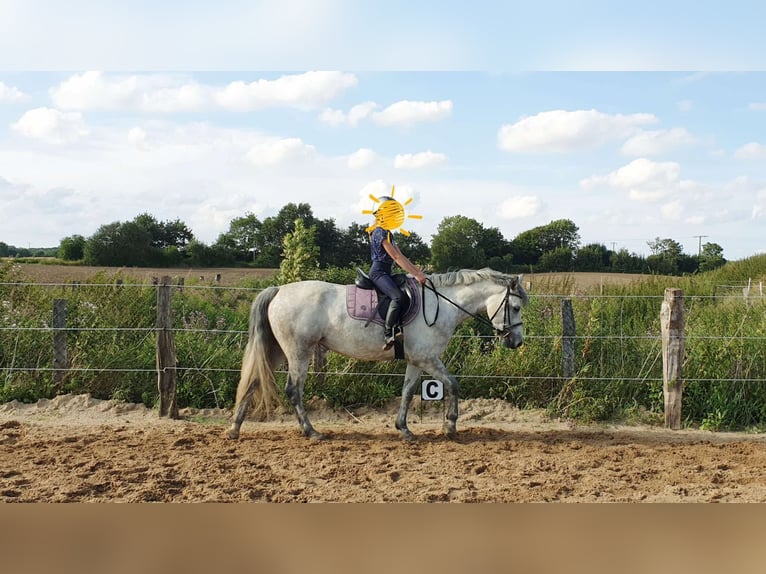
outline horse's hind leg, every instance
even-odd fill
[[[317,440],[324,438],[322,434],[316,431],[313,427],[308,417],[303,401],[304,387],[307,375],[309,362],[308,357],[296,360],[294,359],[289,361],[287,382],[285,390],[289,400],[294,409],[303,433],[306,437]]]
[[[405,378],[402,391],[402,397],[397,417],[395,422],[395,426],[401,433],[406,440],[410,441],[414,440],[414,436],[407,426],[407,415],[421,371],[421,369],[413,365],[408,364],[406,369]]]
[[[229,438],[237,440],[240,434],[240,429],[249,409],[252,398],[257,386],[256,381],[252,381],[249,386],[245,394],[239,402],[236,409],[233,422],[228,432]]]

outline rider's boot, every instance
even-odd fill
[[[388,350],[394,345],[397,340],[401,342],[402,336],[402,332],[399,323],[401,308],[398,301],[392,300],[389,306],[386,317],[384,331],[384,343],[383,350]]]

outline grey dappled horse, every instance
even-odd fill
[[[294,409],[304,435],[311,438],[322,438],[310,422],[303,404],[304,385],[315,346],[320,344],[330,350],[360,360],[381,361],[394,359],[394,349],[382,350],[381,327],[349,317],[346,305],[346,286],[317,281],[303,281],[265,289],[254,300],[250,313],[249,338],[244,354],[234,413],[234,421],[229,431],[230,438],[237,439],[251,402],[255,401],[256,410],[266,408],[275,401],[277,394],[274,373],[286,360],[288,376],[285,391]],[[425,289],[421,313],[405,328],[403,346],[406,368],[400,407],[394,424],[406,439],[412,440],[413,436],[407,425],[407,413],[422,371],[445,384],[447,406],[443,430],[448,437],[455,437],[458,412],[458,382],[448,371],[440,358],[459,324],[478,313],[486,313],[506,348],[516,348],[523,344],[521,309],[528,297],[521,285],[521,276],[511,276],[486,268],[481,270],[463,270],[429,276],[433,290]]]

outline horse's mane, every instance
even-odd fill
[[[468,285],[483,281],[490,281],[495,284],[512,287],[514,293],[520,296],[526,304],[528,299],[527,295],[521,284],[518,277],[514,275],[508,275],[487,267],[479,270],[465,269],[461,270],[429,275],[428,277],[432,281],[435,288],[451,286]]]

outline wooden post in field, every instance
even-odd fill
[[[66,380],[66,371],[69,367],[68,363],[67,348],[66,321],[66,313],[67,299],[54,299],[53,304],[53,343],[54,347],[53,374],[53,383],[58,392]]]
[[[179,419],[176,390],[176,369],[177,361],[176,352],[172,330],[171,303],[171,277],[163,276],[157,290],[157,334],[156,365],[158,377],[158,385],[160,400],[159,417],[167,416],[173,419]]]
[[[665,411],[665,427],[676,430],[681,428],[682,412],[682,367],[684,356],[684,308],[683,291],[679,289],[666,288],[660,314],[662,339],[663,375],[664,407]]]
[[[575,336],[575,321],[571,299],[561,299],[562,325],[562,374],[564,379],[572,379],[575,375],[575,348],[574,344]]]

